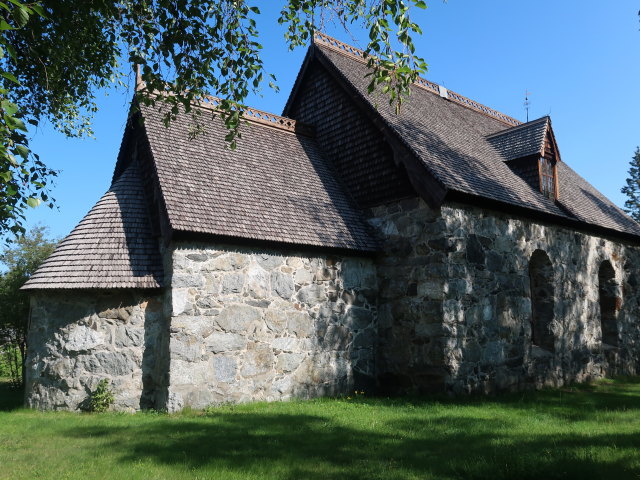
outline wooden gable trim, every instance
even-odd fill
[[[391,147],[394,153],[393,158],[397,165],[402,165],[406,170],[412,186],[431,208],[438,208],[443,202],[448,190],[423,163],[420,158],[403,139],[366,100],[350,83],[334,65],[323,54],[319,48],[311,47],[309,51],[312,55],[305,59],[305,63],[296,81],[292,95],[287,102],[283,114],[288,115],[296,100],[298,90],[303,83],[310,63],[316,59],[320,64],[346,93],[360,111],[369,118]]]
[[[554,152],[555,160],[559,162],[561,159],[560,154],[555,136],[553,130],[551,123],[551,119],[549,117],[545,134],[545,141],[542,149],[546,148],[547,140],[550,144]]]
[[[561,161],[556,139],[551,125],[551,119],[548,117],[542,149],[541,155],[550,160],[552,156],[553,164],[554,186],[554,197],[557,202],[560,198],[557,162]]]

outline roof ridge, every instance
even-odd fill
[[[315,128],[311,125],[280,115],[275,114],[248,106],[244,106],[242,110],[243,118],[249,122],[274,128],[309,137],[315,137]],[[220,106],[223,100],[221,98],[210,95],[206,95],[199,101],[191,102],[194,107],[215,111],[221,111]],[[151,92],[149,95],[164,96],[170,92]]]
[[[509,116],[487,106],[455,92],[447,89],[422,77],[418,77],[413,85],[440,96],[444,96],[442,92],[446,92],[445,98],[453,102],[469,109],[483,114],[512,126],[517,126],[523,123],[518,120]],[[361,62],[366,64],[366,53],[362,50],[340,41],[335,38],[320,32],[314,32],[313,44],[318,44]]]
[[[285,116],[275,114],[262,110],[247,106],[242,109],[243,117],[251,122],[311,137],[315,135],[315,130],[312,126]],[[205,108],[220,111],[219,105],[223,101],[220,98],[208,95],[204,97],[204,101],[196,105],[201,108]]]

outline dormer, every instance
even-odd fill
[[[550,117],[546,116],[491,135],[487,137],[490,144],[500,153],[511,170],[546,197],[556,201],[559,197],[557,163],[561,160],[551,125]]]

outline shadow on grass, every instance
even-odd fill
[[[23,407],[24,389],[14,387],[10,382],[0,378],[0,411],[9,411],[21,408]]]
[[[576,384],[561,388],[513,393],[503,393],[491,396],[479,395],[452,397],[444,395],[433,395],[422,397],[403,397],[380,399],[366,398],[366,403],[376,402],[381,405],[395,405],[400,406],[412,405],[419,408],[434,404],[438,404],[465,407],[476,407],[490,406],[517,411],[538,412],[563,420],[574,421],[590,421],[596,412],[605,411],[614,413],[637,410],[640,416],[640,394],[637,386],[640,382],[640,377],[620,377],[616,379],[609,379],[593,383]]]
[[[231,471],[286,480],[336,478],[345,479],[378,478],[402,480],[412,478],[519,479],[562,478],[638,478],[640,438],[637,433],[617,432],[615,428],[598,429],[580,433],[570,429],[527,430],[517,426],[531,409],[564,416],[571,410],[584,411],[585,417],[603,408],[608,411],[627,410],[631,401],[637,410],[638,397],[622,397],[617,391],[603,393],[593,401],[584,401],[592,393],[564,392],[556,390],[495,399],[438,400],[430,399],[359,399],[339,415],[330,403],[310,404],[310,414],[283,412],[248,412],[242,409],[222,409],[203,416],[168,416],[134,427],[91,426],[69,431],[68,436],[87,439],[99,436],[101,444],[114,451],[123,463],[134,463],[144,459],[159,464],[199,470]],[[494,404],[502,407],[500,419],[486,418],[473,409],[457,409],[447,410],[447,406],[489,406]],[[352,422],[349,408],[353,408],[353,418],[363,418],[362,425]],[[367,415],[361,415],[360,409],[369,409]]]

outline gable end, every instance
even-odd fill
[[[419,195],[434,207],[439,206],[447,191],[424,167],[405,143],[366,102],[316,46],[312,46],[297,79],[294,88],[285,108],[284,114],[313,125],[316,130],[316,139],[333,163],[341,180],[359,205],[364,208]]]

